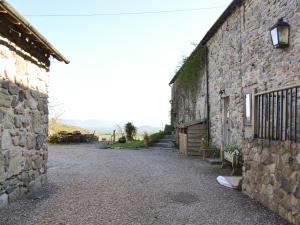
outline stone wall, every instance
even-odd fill
[[[48,132],[48,97],[47,92],[48,86],[48,75],[46,71],[34,64],[34,60],[27,60],[29,54],[25,52],[5,39],[0,37],[0,208],[20,198],[29,191],[39,187],[46,179],[47,164],[48,153],[46,139]]]
[[[299,62],[300,44],[300,0],[247,0],[235,10],[208,42],[209,78],[209,94],[211,135],[212,143],[220,147],[224,147],[224,98],[229,99],[230,123],[230,143],[243,147],[245,167],[243,176],[244,180],[243,189],[245,193],[261,202],[292,222],[299,225],[299,198],[300,178],[299,155],[299,145],[292,144],[289,148],[287,143],[269,143],[264,140],[254,140],[254,119],[251,124],[244,125],[244,93],[250,93],[254,94],[286,87],[300,83],[300,66]],[[281,17],[291,25],[290,47],[285,49],[277,49],[272,46],[269,30]],[[220,96],[219,91],[225,89],[225,94]],[[255,111],[253,106],[253,116]],[[288,163],[289,159],[293,161]]]
[[[191,122],[197,120],[203,120],[207,118],[206,105],[206,88],[205,65],[205,58],[206,50],[203,46],[198,45],[193,51],[189,57],[183,60],[183,64],[176,73],[175,77],[172,80],[173,83],[172,87],[171,118],[171,124],[175,127],[184,123]]]
[[[172,116],[171,124],[176,127],[179,124],[190,122],[196,120],[206,119],[206,82],[205,78],[199,80],[197,85],[195,89],[191,90],[183,88],[180,85],[176,80],[172,87],[172,98],[171,113],[175,111],[175,115]]]
[[[231,117],[231,142],[238,144],[242,144],[243,137],[248,138],[253,137],[254,126],[245,126],[243,123],[243,95],[248,92],[252,93],[270,90],[300,83],[299,66],[300,38],[299,25],[300,27],[300,2],[296,0],[285,0],[275,1],[261,0],[248,0],[229,17],[207,44],[209,51],[209,93],[211,113],[211,125],[212,141],[216,144],[221,147],[223,130],[222,124],[223,110],[223,101],[219,94],[220,90],[224,89],[226,94],[222,97],[229,97],[230,101]],[[291,26],[290,48],[284,49],[276,49],[272,47],[269,30],[282,16]]]
[[[245,145],[243,150],[245,163],[244,168],[243,191],[251,197],[261,202],[266,206],[279,213],[282,217],[287,218],[291,223],[300,224],[300,143],[283,142],[262,140],[250,140]]]
[[[202,79],[198,79],[196,86],[192,89],[183,88],[177,80],[174,83],[172,87],[171,116],[171,124],[175,129],[176,144],[179,145],[179,133],[178,126],[183,124],[189,122],[197,120],[206,119],[207,118],[206,105],[206,80],[203,76]]]
[[[230,119],[230,142],[233,143],[240,144],[241,142],[243,125],[243,99],[242,93],[241,54],[241,10],[238,8],[211,39],[207,45],[208,47],[208,57],[209,79],[209,94],[211,138],[214,145],[221,147],[223,143],[223,133],[224,98],[229,97]],[[221,90],[225,90],[225,92],[222,96],[219,94]]]

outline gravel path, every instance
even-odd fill
[[[50,146],[50,153],[48,175],[49,184],[44,191],[44,198],[37,200],[25,200],[12,204],[8,208],[0,210],[0,224],[10,225],[35,225],[46,224],[75,225],[79,224],[86,225],[100,224],[105,225],[135,225],[139,224],[152,225],[255,225],[287,225],[288,223],[261,205],[239,192],[230,189],[224,188],[217,184],[216,176],[229,172],[216,166],[211,166],[197,158],[182,156],[169,150],[150,149],[144,150],[105,150],[97,149],[95,145],[68,145],[66,146]]]

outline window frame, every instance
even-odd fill
[[[253,93],[251,92],[244,92],[243,97],[243,116],[244,120],[243,118],[244,125],[248,126],[252,126],[253,118]],[[247,95],[251,96],[250,97],[250,119],[247,119],[246,114],[247,116]]]

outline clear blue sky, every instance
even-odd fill
[[[232,0],[212,0],[208,1],[192,0],[151,0],[108,0],[104,1],[88,0],[75,0],[71,1],[53,0],[49,1],[31,0],[11,0],[9,1],[22,15],[43,14],[79,14],[133,12],[216,7],[220,6],[224,8],[188,12],[136,15],[85,17],[33,17],[25,16],[47,39],[72,62],[68,65],[52,60],[49,93],[51,102],[54,98],[62,104],[65,111],[62,117],[66,119],[96,119],[115,122],[115,123],[131,121],[138,125],[151,125],[160,126],[169,122],[170,98],[170,88],[168,84],[183,56],[188,56],[194,47],[190,43],[198,43]]]

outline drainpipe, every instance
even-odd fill
[[[207,121],[207,137],[208,143],[210,146],[210,115],[209,98],[209,76],[208,59],[208,47],[206,46],[204,46],[205,50],[205,69],[206,85],[206,105]]]

